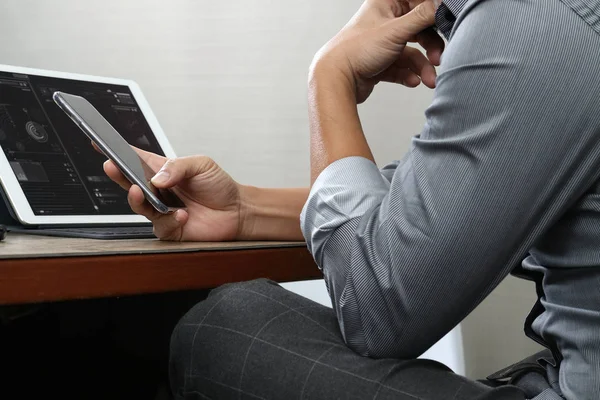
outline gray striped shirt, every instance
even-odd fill
[[[316,180],[301,216],[301,226],[310,250],[323,273],[346,344],[361,354],[374,357],[416,358],[460,322],[511,272],[538,278],[540,299],[526,324],[529,335],[554,350],[560,365],[548,367],[554,389],[545,393],[543,399],[558,398],[557,392],[569,400],[598,399],[600,391],[600,62],[600,0],[448,0],[438,11],[437,26],[449,39],[439,72],[433,102],[426,111],[426,122],[420,134],[414,137],[405,157],[380,169],[366,158],[354,157],[338,160],[327,167]]]

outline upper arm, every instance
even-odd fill
[[[388,190],[375,205],[330,230],[326,244],[315,250],[322,254],[322,264],[346,340],[361,353],[377,356],[415,356],[424,351],[470,312],[510,271],[540,236],[598,176],[599,156],[598,85],[598,71],[589,54],[574,46],[573,29],[540,24],[534,35],[529,19],[533,14],[542,20],[557,18],[537,3],[501,0],[479,3],[461,21],[445,53],[433,101],[426,113],[426,123],[420,136],[413,139],[409,153],[395,170]],[[353,191],[349,180],[344,191]]]

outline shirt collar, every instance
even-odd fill
[[[447,8],[456,18],[458,15],[463,9],[468,1],[469,0],[443,0],[442,4],[444,4]]]
[[[464,8],[468,0],[443,0],[442,4],[439,6],[435,16],[436,24],[437,29],[448,39],[449,39],[455,21],[457,17]]]

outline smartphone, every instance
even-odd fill
[[[130,145],[99,112],[96,108],[83,97],[56,91],[53,95],[53,100],[100,149],[107,157],[111,159],[130,182],[140,187],[147,201],[160,213],[168,214],[186,206],[171,190],[158,189],[149,181],[155,173],[138,155]]]

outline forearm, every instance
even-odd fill
[[[302,208],[308,197],[309,188],[261,188],[241,185],[240,190],[240,219],[240,231],[238,235],[238,240],[304,240],[300,227],[299,219]]]
[[[354,95],[341,78],[317,67],[311,74],[309,89],[310,95],[311,155],[311,181],[313,182],[323,169],[335,161],[350,156],[361,156],[372,160],[373,157],[362,132]],[[299,223],[300,213],[309,195],[309,188],[268,189],[242,185],[240,189],[241,213],[239,240],[304,240]]]
[[[373,161],[373,156],[364,135],[357,110],[356,97],[351,86],[343,75],[325,65],[325,62],[317,62],[311,72],[309,82],[309,116],[311,140],[311,185],[326,167],[335,161],[349,156],[361,156]]]

